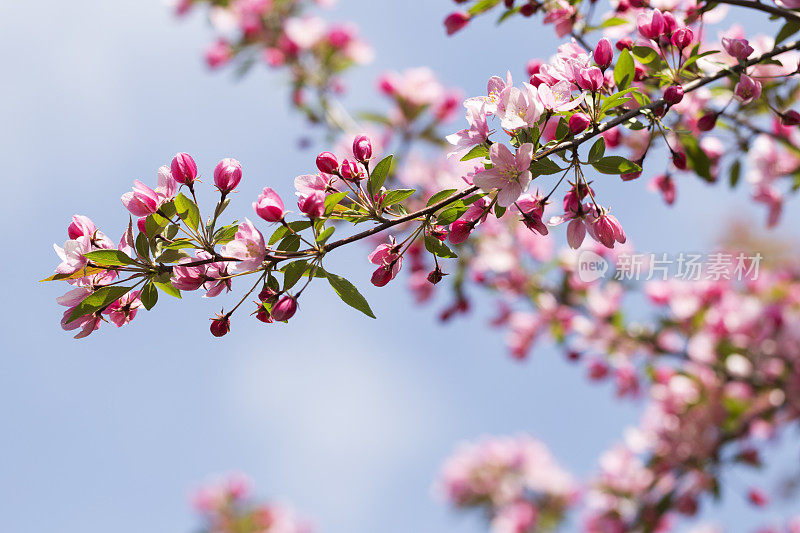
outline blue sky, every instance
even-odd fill
[[[494,308],[478,296],[474,315],[443,327],[436,322],[436,308],[415,308],[401,281],[381,290],[370,286],[365,248],[353,247],[330,256],[329,270],[345,273],[362,287],[380,319],[374,322],[343,306],[325,285],[313,286],[292,323],[267,328],[254,320],[237,320],[223,342],[209,337],[208,318],[222,304],[189,297],[183,303],[163,299],[154,313],[142,313],[130,328],[104,330],[79,343],[58,327],[60,310],[53,300],[65,287],[35,283],[57,264],[50,244],[62,241],[72,213],[87,214],[115,240],[128,218],[118,200],[136,178],[153,183],[157,168],[178,151],[191,152],[207,175],[218,160],[229,155],[243,161],[246,176],[230,211],[248,213],[250,200],[267,184],[290,196],[292,178],[313,168],[314,152],[297,150],[297,138],[310,132],[299,116],[288,111],[282,77],[259,68],[241,82],[226,74],[208,74],[201,61],[202,48],[213,37],[202,16],[179,21],[157,0],[41,0],[0,4],[0,55],[6,74],[0,88],[0,146],[6,186],[0,238],[5,251],[0,370],[0,522],[5,532],[187,532],[195,525],[187,500],[190,490],[210,475],[239,470],[253,475],[262,496],[289,501],[327,533],[483,532],[479,519],[452,514],[430,491],[438,466],[458,442],[485,434],[529,432],[548,443],[562,464],[581,475],[590,472],[599,453],[620,438],[622,427],[637,420],[639,406],[614,402],[609,388],[592,386],[553,349],[539,349],[525,365],[509,360],[498,334],[484,325]],[[489,75],[511,68],[518,76],[530,56],[549,57],[556,43],[551,33],[515,21],[490,34],[475,29],[445,40],[440,23],[453,4],[443,0],[409,3],[343,0],[336,17],[356,19],[378,53],[378,62],[351,75],[349,101],[379,106],[372,81],[380,71],[427,64],[448,84],[462,86],[468,94],[480,94]],[[750,207],[744,192],[680,182],[678,206],[668,210],[640,181],[624,184],[604,176],[603,190],[620,218],[639,249],[650,251],[699,250],[715,240],[717,222],[735,216],[762,221],[765,213]],[[725,524],[751,524],[759,518],[734,495],[725,507],[710,508]],[[798,467],[794,446],[774,460],[775,471]],[[740,490],[748,478],[736,475],[730,486]],[[793,214],[782,223],[785,233],[798,221]]]

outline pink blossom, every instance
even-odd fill
[[[237,187],[241,180],[242,176],[242,167],[238,160],[230,158],[225,158],[219,162],[214,171],[214,180],[215,184],[222,193],[227,194],[231,192]]]
[[[584,100],[584,94],[582,93],[576,98],[572,99],[572,94],[571,83],[561,80],[551,86],[544,84],[540,84],[537,88],[538,94],[544,108],[550,111],[558,113],[572,110],[580,105]]]
[[[220,39],[207,48],[205,58],[209,67],[216,68],[223,66],[231,60],[233,56],[231,45],[227,40]]]
[[[556,1],[548,4],[548,10],[543,20],[545,24],[551,23],[555,25],[556,33],[559,37],[563,37],[571,32],[574,24],[574,19],[576,12],[575,7],[565,0],[554,0]]]
[[[479,108],[472,106],[466,106],[466,117],[470,127],[459,131],[446,137],[447,141],[451,144],[455,146],[455,149],[447,154],[448,157],[461,154],[471,148],[486,141],[489,136],[489,129],[486,118],[486,113],[485,104],[481,104]]]
[[[92,220],[85,216],[75,214],[77,215],[73,215],[71,224],[68,227],[68,237],[73,240],[82,237],[87,237],[92,238],[97,230],[95,225]]]
[[[734,94],[736,98],[740,103],[745,104],[749,103],[760,98],[762,87],[759,81],[754,80],[745,74],[742,74],[739,81],[734,88]]]
[[[639,13],[636,20],[639,33],[646,38],[656,40],[664,33],[667,28],[667,24],[662,13],[657,9],[652,10],[653,11]]]
[[[445,17],[444,24],[446,29],[447,35],[453,35],[465,27],[466,27],[469,22],[470,18],[469,14],[462,12],[454,12]]]
[[[397,276],[402,267],[403,261],[403,257],[399,252],[399,248],[392,239],[389,243],[385,243],[380,245],[368,256],[368,260],[372,263],[380,266],[374,271],[371,282],[375,285],[381,288]]]
[[[221,252],[222,256],[238,259],[240,261],[235,264],[232,270],[234,272],[242,272],[256,269],[263,261],[266,255],[266,247],[264,237],[247,218],[238,227],[234,240],[222,247]]]
[[[252,204],[254,211],[263,219],[268,222],[278,222],[282,220],[285,214],[284,204],[279,195],[271,188],[265,187],[255,203]]]
[[[123,204],[130,213],[137,217],[145,217],[156,212],[158,210],[160,198],[157,192],[138,180],[135,180],[133,191],[123,194],[121,198]]]
[[[294,183],[297,196],[302,197],[308,196],[317,193],[327,194],[330,188],[331,176],[322,172],[321,174],[313,174],[302,175],[295,178]],[[342,167],[344,171],[345,165],[343,161]]]
[[[656,191],[661,193],[664,200],[667,205],[672,205],[676,198],[676,190],[674,180],[667,174],[662,174],[652,179],[648,187],[652,191]]]
[[[523,89],[519,89],[515,87],[508,87],[501,93],[496,114],[501,120],[501,126],[505,129],[511,131],[521,128],[534,126],[538,121],[544,111],[544,107],[540,99],[537,89],[528,83],[523,83]]]
[[[726,52],[735,58],[743,61],[753,54],[754,50],[747,39],[739,38],[734,38],[722,37],[722,45]]]
[[[513,204],[527,188],[533,177],[529,169],[533,154],[533,145],[529,143],[522,144],[513,155],[504,144],[496,143],[490,147],[490,158],[494,167],[475,174],[473,182],[485,192],[490,192],[494,189],[498,189],[497,202],[501,207],[507,207]]]
[[[57,299],[57,303],[68,308],[64,313],[61,322],[62,328],[67,331],[71,331],[79,328],[82,330],[73,337],[77,339],[86,337],[99,328],[102,320],[98,313],[82,316],[68,323],[69,318],[76,307],[87,297],[92,294],[93,290],[88,287],[79,287],[69,291],[65,294]]]
[[[311,219],[316,219],[322,217],[325,211],[325,196],[323,192],[316,191],[305,196],[301,196],[298,201],[298,209]]]
[[[132,291],[127,293],[107,307],[103,312],[107,315],[110,321],[120,328],[134,319],[141,304],[140,295],[140,291]]]

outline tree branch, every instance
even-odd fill
[[[791,20],[796,22],[800,22],[800,14],[793,11],[762,3],[758,1],[748,0],[712,0],[711,4],[715,3],[733,5],[757,10],[774,15],[778,16],[787,20]]]

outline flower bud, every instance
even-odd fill
[[[252,204],[255,211],[261,218],[268,222],[278,222],[282,220],[285,214],[284,205],[280,197],[273,189],[266,187],[259,196],[257,201]]]
[[[668,87],[664,92],[664,98],[667,103],[671,105],[677,104],[682,100],[684,95],[684,91],[681,85],[673,85]]]
[[[284,296],[272,307],[272,316],[275,321],[286,321],[293,317],[297,310],[298,306],[296,299],[291,296]]]
[[[264,304],[259,304],[255,314],[256,318],[260,321],[266,323],[273,323],[274,319],[267,309],[262,305]]]
[[[629,50],[633,48],[633,40],[629,38],[625,37],[618,40],[615,46],[619,51],[626,50],[624,49],[629,49]]]
[[[241,164],[237,160],[230,158],[225,158],[219,162],[214,171],[214,181],[221,193],[226,194],[231,192],[237,187],[241,180],[242,176],[242,169]]]
[[[697,122],[697,126],[700,131],[710,131],[715,127],[718,115],[716,112],[710,111],[702,116]]]
[[[427,275],[427,281],[434,285],[438,284],[443,278],[445,274],[437,267]]]
[[[337,158],[333,153],[329,152],[322,152],[317,156],[316,161],[317,168],[322,172],[328,174],[334,174],[338,173],[339,164]]]
[[[639,33],[646,38],[656,40],[666,31],[666,22],[660,10],[655,9],[651,11],[639,13],[636,20]]]
[[[727,53],[733,57],[740,60],[745,60],[754,52],[754,48],[749,45],[748,39],[742,39],[722,38],[722,44]]]
[[[312,219],[319,218],[323,216],[325,209],[324,202],[325,204],[325,196],[323,192],[319,191],[315,191],[305,196],[301,196],[297,203],[299,210]]]
[[[605,70],[611,65],[614,55],[611,43],[608,38],[602,38],[596,46],[593,57],[595,62],[600,69]]]
[[[96,231],[96,227],[92,220],[85,216],[81,215],[73,215],[71,224],[68,227],[68,231],[67,231],[69,239],[73,240],[83,236],[89,237],[93,237]]]
[[[369,138],[364,135],[358,135],[353,142],[353,154],[358,161],[365,163],[372,157],[372,146]]]
[[[686,154],[682,151],[674,151],[672,154],[672,159],[673,165],[677,168],[681,170],[686,170],[687,166],[687,161]]]
[[[278,293],[273,289],[267,286],[265,286],[259,293],[258,297],[261,302],[266,302],[273,303],[277,301]]]
[[[520,7],[520,14],[525,17],[529,17],[536,13],[539,7],[539,3],[528,3]]]
[[[196,164],[192,157],[186,153],[178,153],[173,159],[171,163],[171,173],[173,178],[179,183],[188,185],[192,185],[197,178],[198,173]]]
[[[454,12],[446,17],[444,24],[446,29],[447,35],[452,35],[464,28],[468,24],[470,17],[467,13],[461,12]]]
[[[591,122],[591,120],[587,114],[578,112],[572,115],[570,118],[568,123],[569,129],[573,134],[577,134],[585,131]]]
[[[790,110],[785,112],[780,115],[782,125],[787,126],[795,126],[800,124],[800,113],[794,110]]]
[[[216,337],[221,337],[227,334],[230,330],[230,324],[229,317],[220,315],[218,317],[212,320],[210,328],[211,333]]]
[[[449,239],[452,244],[458,244],[467,240],[474,228],[474,223],[466,220],[457,220],[451,224],[450,228]]]
[[[140,233],[145,233],[143,234],[147,235],[146,228],[146,222],[147,218],[145,217],[141,217],[137,219],[137,227]]]
[[[683,27],[676,30],[671,37],[671,44],[681,50],[690,46],[693,40],[694,36],[693,31],[687,27]]]
[[[342,162],[341,169],[341,175],[344,180],[352,182],[358,182],[362,177],[363,173],[361,169],[356,162],[346,159]]]

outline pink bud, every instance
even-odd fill
[[[361,169],[356,162],[346,159],[342,162],[341,171],[341,175],[344,180],[348,181],[355,182],[359,181],[362,177],[363,173]]]
[[[96,231],[96,226],[88,217],[81,215],[73,215],[71,224],[68,227],[68,237],[73,240],[83,236],[92,238]]]
[[[273,289],[267,286],[266,286],[259,293],[258,297],[261,302],[266,302],[273,303],[277,301],[278,293]]]
[[[220,315],[216,318],[212,320],[210,328],[211,333],[216,337],[221,337],[227,334],[230,330],[230,322],[228,317]]]
[[[711,111],[704,114],[697,122],[697,126],[700,131],[709,131],[714,129],[718,116],[716,112]]]
[[[434,285],[438,284],[443,278],[445,274],[437,267],[432,271],[428,274],[427,279],[428,282]]]
[[[614,55],[612,46],[610,40],[606,38],[601,38],[595,48],[593,57],[596,64],[603,70],[607,69],[611,64]]]
[[[388,267],[384,266],[379,266],[373,273],[371,280],[372,284],[378,287],[383,287],[389,283],[394,277],[392,269]]]
[[[230,193],[237,187],[241,180],[242,176],[242,169],[241,164],[237,160],[230,158],[225,158],[219,162],[214,171],[214,181],[219,190],[224,194]]]
[[[673,34],[671,40],[672,45],[676,47],[681,50],[690,46],[693,40],[694,36],[693,31],[687,27],[683,27],[676,30]]]
[[[790,110],[785,112],[780,115],[781,119],[781,123],[785,126],[795,126],[800,124],[800,113],[794,110]]]
[[[739,81],[734,88],[734,94],[737,100],[744,104],[749,103],[760,98],[762,87],[760,82],[754,80],[745,74],[742,74]]]
[[[754,505],[758,507],[764,507],[769,504],[769,499],[766,493],[762,490],[758,488],[751,488],[748,492],[748,500]]]
[[[262,304],[259,304],[255,314],[257,319],[262,322],[267,323],[273,323],[274,321],[272,316]]]
[[[146,228],[146,222],[147,218],[145,217],[139,217],[137,221],[137,227],[140,233],[145,233],[143,234],[147,235]]]
[[[278,222],[283,219],[285,213],[284,209],[284,205],[278,194],[272,189],[268,187],[263,189],[256,202],[252,204],[255,211],[261,218],[268,222]]]
[[[338,171],[339,165],[338,161],[336,157],[333,153],[329,152],[323,152],[318,155],[316,159],[316,163],[317,167],[321,172],[329,174],[336,174]]]
[[[601,70],[596,67],[591,67],[579,69],[576,78],[576,84],[582,89],[588,91],[597,91],[603,86],[604,78]]]
[[[727,53],[740,60],[746,60],[754,51],[753,47],[749,45],[748,39],[742,39],[722,38],[722,44]]]
[[[457,220],[450,225],[449,240],[452,244],[458,244],[467,240],[474,228],[474,224],[472,222],[464,220]]]
[[[629,49],[629,50],[633,48],[633,40],[627,37],[625,37],[618,40],[615,46],[619,51],[626,50],[624,49]]]
[[[468,24],[470,17],[467,13],[461,12],[454,12],[446,17],[444,24],[448,35],[452,35],[464,28]]]
[[[298,306],[296,299],[290,296],[285,296],[278,301],[272,308],[272,316],[275,321],[286,321],[293,317],[297,310]]]
[[[579,112],[572,115],[569,120],[568,125],[570,130],[573,134],[577,134],[585,131],[591,122],[590,118],[587,114]]]
[[[319,218],[323,216],[325,209],[324,202],[325,204],[325,196],[323,192],[319,191],[315,191],[305,196],[301,196],[298,202],[298,209],[310,218],[313,219]]]
[[[687,166],[687,161],[686,154],[682,151],[676,151],[672,153],[672,159],[673,165],[677,168],[681,170],[686,170]]]
[[[667,103],[671,105],[674,105],[678,103],[682,100],[684,95],[684,91],[681,85],[673,85],[668,87],[664,92],[664,98]]]
[[[646,38],[656,40],[663,34],[666,29],[666,22],[663,15],[658,9],[651,10],[653,11],[640,13],[637,17],[637,26],[640,34]]]
[[[651,189],[655,190],[660,192],[666,204],[671,205],[675,202],[676,196],[676,190],[674,180],[669,175],[665,174],[654,178],[651,183]]]
[[[353,142],[353,153],[356,159],[361,162],[364,163],[372,157],[372,146],[369,138],[364,135],[358,135]]]
[[[196,163],[190,155],[186,153],[178,153],[173,159],[171,163],[171,172],[172,176],[178,183],[190,185],[196,180],[198,173]]]

